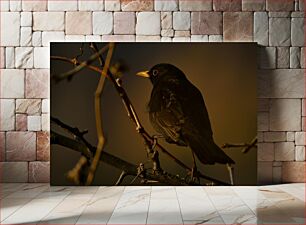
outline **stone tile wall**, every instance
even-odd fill
[[[49,182],[49,69],[49,41],[123,41],[202,42],[256,42],[261,46],[258,50],[258,142],[258,167],[259,183],[301,182],[305,180],[305,87],[304,70],[305,66],[304,19],[304,0],[127,0],[10,0],[1,0],[0,79],[0,163],[2,173],[1,180],[5,182]]]

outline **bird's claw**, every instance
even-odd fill
[[[116,78],[116,83],[119,85],[117,86],[122,86],[122,80],[120,78]]]
[[[163,174],[164,171],[161,169],[153,169],[152,174],[156,175],[160,175]]]
[[[185,179],[188,184],[200,184],[200,180],[198,170],[197,172],[197,167],[195,166],[190,170],[192,171],[189,171]]]
[[[157,143],[157,138],[153,138],[152,150],[155,148],[158,142]]]
[[[158,139],[161,138],[165,138],[161,135],[153,135],[152,137],[153,141],[151,149],[153,150],[156,146],[158,143]]]
[[[143,127],[139,126],[137,128],[136,126],[136,131],[141,134],[142,132],[143,134]]]

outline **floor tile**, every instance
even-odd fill
[[[234,186],[230,188],[235,192],[235,194],[238,196],[242,199],[252,199],[256,200],[261,199],[265,199],[265,197],[258,189],[258,187],[244,186]]]
[[[44,217],[41,219],[40,223],[43,224],[75,224],[79,218],[83,211],[87,205],[88,201],[90,201],[93,196],[95,193],[94,191],[91,193],[87,191],[87,192],[72,190],[57,206]]]
[[[77,222],[77,224],[106,224],[110,218],[114,209],[123,193],[124,189],[124,187],[102,187],[98,189],[98,190],[91,200],[88,202],[86,207],[79,218]]]
[[[27,184],[23,183],[0,183],[0,198],[2,199],[10,194],[11,194],[27,186]]]
[[[5,198],[1,200],[1,207],[0,211],[1,215],[0,214],[1,221],[5,220],[7,217],[11,215],[20,208],[22,207],[33,199],[29,198],[17,198],[15,199]]]
[[[288,184],[284,184],[280,185],[277,185],[277,188],[285,192],[286,192],[291,195],[298,199],[299,199],[304,202],[306,201],[305,196],[305,184],[296,185]]]
[[[37,223],[45,216],[55,207],[59,204],[60,201],[63,201],[60,199],[57,201],[50,201],[42,199],[33,199],[25,205],[16,211],[2,222],[2,224],[15,224],[26,223],[30,224]]]
[[[181,210],[182,216],[184,221],[188,220],[191,221],[203,221],[210,220],[214,218],[219,216],[214,206],[205,192],[202,187],[177,187],[176,190]]]
[[[162,186],[158,187],[152,187],[152,189],[149,210],[148,215],[147,224],[183,224],[180,208],[175,187],[171,187]]]
[[[116,206],[110,219],[107,224],[144,224],[146,223],[149,204],[150,199],[151,187],[138,187],[130,186],[126,187],[121,198]]]
[[[182,216],[181,215],[179,206],[178,201],[177,199],[167,199],[163,200],[151,199],[150,202],[149,210],[148,215],[147,224],[183,224]]]
[[[218,213],[226,224],[252,224],[252,222],[256,221],[256,215],[233,190],[229,187],[219,187],[215,188],[213,187],[203,188],[208,194],[210,199],[217,210]]]
[[[255,211],[258,213],[256,213],[258,220],[265,224],[282,224],[280,223],[289,224],[295,224],[295,221],[287,215],[283,214],[283,213],[280,209],[273,205],[263,208],[259,208]]]

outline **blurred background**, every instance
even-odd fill
[[[123,62],[129,69],[122,76],[123,84],[144,126],[150,134],[156,134],[149,121],[147,106],[152,88],[151,82],[147,79],[135,76],[137,72],[149,69],[157,63],[170,63],[181,69],[192,83],[202,92],[210,118],[215,142],[220,146],[225,143],[249,143],[257,134],[256,63],[256,44],[250,43],[116,43],[111,65],[117,62]],[[51,81],[51,116],[55,117],[72,126],[77,127],[82,130],[87,129],[89,133],[85,136],[92,145],[97,145],[94,109],[94,95],[99,79],[99,74],[89,70],[84,69],[69,82],[65,80],[56,84]],[[107,142],[104,150],[129,162],[136,164],[143,162],[147,168],[151,168],[151,163],[147,162],[146,153],[142,140],[137,133],[134,126],[128,117],[120,98],[110,82],[106,81],[102,95],[103,127]],[[256,147],[246,154],[241,153],[241,147],[223,150],[235,161],[235,185],[256,185],[257,179],[257,160]],[[80,156],[78,152],[56,145],[51,145],[51,185],[72,185],[65,176],[68,171],[74,167]],[[121,171],[101,162],[98,168],[93,185],[114,185],[120,175]],[[80,53],[81,43],[51,43],[51,55],[73,58]],[[204,165],[198,162],[198,168],[204,174],[224,181],[229,182],[229,175],[225,165]],[[159,141],[164,147],[190,167],[192,166],[192,156],[189,148],[169,144],[161,139]],[[166,156],[160,152],[161,167],[168,172],[185,177],[187,172]],[[72,69],[73,65],[63,62],[51,60],[51,74],[58,74]],[[92,53],[85,43],[83,55],[78,59],[86,60]],[[133,178],[127,178],[121,185],[128,185]],[[106,43],[96,43],[99,48],[103,47]]]

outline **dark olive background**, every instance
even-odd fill
[[[225,143],[240,143],[249,142],[257,135],[257,128],[256,111],[257,107],[256,92],[256,45],[251,43],[116,43],[112,63],[122,60],[129,68],[122,78],[124,86],[137,111],[140,119],[147,130],[152,134],[156,134],[149,121],[146,107],[152,90],[152,86],[149,80],[135,76],[138,71],[147,70],[159,63],[170,63],[175,65],[183,71],[191,82],[200,89],[205,100],[213,130],[215,142],[220,146]],[[75,76],[70,82],[64,81],[51,85],[51,115],[81,129],[88,129],[87,138],[93,146],[97,144],[94,110],[94,93],[98,82],[99,74],[86,69]],[[142,140],[135,131],[135,127],[128,118],[121,101],[111,83],[107,81],[103,90],[102,103],[104,132],[107,139],[106,151],[134,164],[146,163],[146,167],[152,167],[147,161]],[[225,152],[236,162],[235,169],[235,177],[236,185],[255,185],[257,181],[257,152],[254,148],[247,154],[242,154],[240,149],[226,149]],[[51,145],[51,185],[67,185],[71,183],[66,180],[65,175],[78,161],[80,154],[64,147]],[[102,163],[97,171],[93,185],[113,185],[122,171]],[[51,43],[51,55],[67,56],[71,58],[79,54],[81,43]],[[229,182],[227,168],[223,165],[202,165],[198,162],[199,169],[205,174]],[[192,163],[192,157],[190,149],[169,144],[161,140],[159,141],[172,153],[191,167]],[[186,171],[160,152],[161,167],[167,171],[185,177]],[[58,74],[71,69],[72,65],[63,62],[51,61],[51,74]],[[92,53],[85,44],[83,56],[79,59],[87,59]],[[122,185],[128,185],[131,179],[127,179]],[[97,43],[99,49],[106,43]]]

